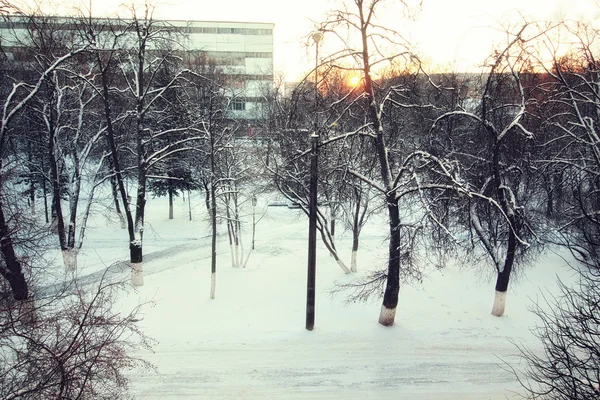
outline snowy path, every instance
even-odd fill
[[[443,270],[427,267],[422,284],[402,285],[395,326],[387,328],[376,323],[381,301],[345,304],[343,295],[331,297],[330,292],[337,283],[351,283],[357,276],[344,275],[322,246],[318,244],[316,324],[313,333],[304,330],[306,291],[306,220],[297,210],[269,207],[269,214],[259,226],[256,251],[252,253],[247,268],[233,268],[225,236],[219,243],[216,300],[209,300],[210,274],[209,246],[204,232],[188,222],[164,221],[149,248],[144,264],[146,285],[119,296],[124,312],[146,302],[138,327],[157,342],[152,352],[140,352],[139,356],[156,366],[157,371],[134,370],[128,373],[131,383],[131,394],[135,400],[213,399],[220,400],[270,399],[477,400],[513,399],[520,385],[505,363],[518,368],[517,350],[510,340],[530,347],[537,344],[529,330],[536,322],[527,308],[541,290],[556,290],[556,275],[566,271],[561,258],[550,255],[512,284],[505,317],[491,317],[490,309],[493,298],[493,283],[488,270],[451,265]],[[387,245],[383,224],[373,223],[365,233],[359,256],[359,272],[384,265]],[[348,250],[348,238],[340,237],[339,247]]]
[[[444,350],[413,346],[408,342],[405,347],[386,347],[381,343],[346,341],[323,347],[323,342],[313,346],[305,335],[306,342],[287,341],[257,345],[240,343],[223,347],[205,346],[196,349],[165,351],[158,356],[162,367],[160,376],[136,374],[131,378],[139,389],[136,393],[138,399],[282,399],[480,399],[503,399],[511,394],[505,390],[515,386],[513,376],[501,368],[500,361],[487,351],[475,348],[448,348]],[[510,352],[514,349],[502,349]]]

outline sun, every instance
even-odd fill
[[[361,77],[356,75],[355,76],[351,76],[348,80],[349,84],[354,87],[355,86],[356,86],[360,83],[361,79]]]

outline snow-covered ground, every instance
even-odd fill
[[[210,241],[202,194],[194,194],[192,198],[194,221],[188,221],[188,202],[176,199],[175,220],[168,220],[166,198],[148,199],[144,242],[145,285],[122,295],[120,305],[125,312],[141,302],[151,302],[143,308],[139,325],[146,334],[157,341],[153,351],[138,354],[156,366],[157,372],[141,370],[131,372],[132,393],[136,399],[497,399],[512,398],[519,387],[507,364],[519,368],[516,348],[511,341],[534,347],[538,345],[529,330],[536,320],[527,307],[545,290],[556,293],[556,275],[568,279],[570,272],[564,260],[552,253],[544,255],[535,266],[512,282],[507,299],[507,314],[500,319],[490,314],[494,294],[492,275],[474,266],[450,266],[444,270],[426,269],[423,283],[402,287],[395,326],[386,328],[377,323],[380,301],[346,304],[344,295],[329,295],[336,283],[350,283],[356,276],[344,274],[318,242],[316,324],[313,332],[305,331],[307,219],[297,210],[284,207],[265,207],[267,214],[257,227],[256,250],[251,254],[246,268],[232,268],[224,224],[218,252],[216,300],[210,300]],[[127,234],[116,223],[99,216],[92,219],[84,251],[79,260],[80,276],[84,277],[111,264],[128,259]],[[359,272],[384,265],[387,247],[385,224],[380,220],[365,227],[359,254]],[[339,246],[349,264],[350,245],[348,236],[339,239]],[[126,278],[129,270],[123,264],[113,267],[119,276]],[[250,248],[249,237],[245,237],[245,248]]]

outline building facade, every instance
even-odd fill
[[[184,21],[163,21],[170,25],[178,31],[184,33],[182,45],[185,49],[205,52],[208,58],[214,60],[220,71],[231,78],[231,89],[233,96],[230,105],[230,114],[233,118],[252,120],[262,117],[261,105],[265,95],[272,90],[273,82],[273,23],[234,22]]]
[[[177,45],[181,51],[203,52],[207,59],[215,64],[219,72],[225,75],[229,84],[227,94],[231,99],[228,112],[230,117],[241,120],[253,120],[261,118],[263,98],[273,87],[273,23],[239,22],[153,20],[155,26],[162,27],[177,35]],[[0,22],[0,44],[5,55],[11,60],[20,60],[20,51],[29,36],[28,30],[32,29],[31,21],[22,17],[10,16]],[[45,17],[44,22],[68,34],[72,33],[72,40],[76,41],[78,36],[76,33],[80,28],[75,19],[56,17]],[[108,23],[113,27],[125,26],[132,21],[123,19],[98,19],[94,21],[99,24]]]

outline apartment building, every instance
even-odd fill
[[[190,50],[199,50],[205,52],[208,58],[213,59],[223,73],[231,76],[233,98],[230,107],[231,116],[242,119],[255,119],[261,116],[260,104],[267,90],[273,87],[273,33],[274,23],[235,22],[183,21],[163,21],[184,33],[183,47]]]
[[[222,21],[194,21],[154,20],[154,24],[165,28],[179,35],[177,45],[184,51],[199,51],[205,53],[207,58],[214,62],[222,73],[231,78],[228,93],[231,97],[229,113],[232,118],[250,121],[262,117],[261,107],[263,95],[273,86],[273,23],[267,23]],[[31,28],[31,22],[22,17],[10,16],[0,21],[0,42],[7,57],[19,60],[19,47],[26,43],[27,30]],[[76,23],[60,17],[48,17],[44,19],[67,33],[71,32],[75,33],[80,27]],[[126,25],[128,20],[103,19],[114,26]],[[77,40],[77,35],[73,34],[73,40]],[[98,23],[104,21],[99,19]]]

